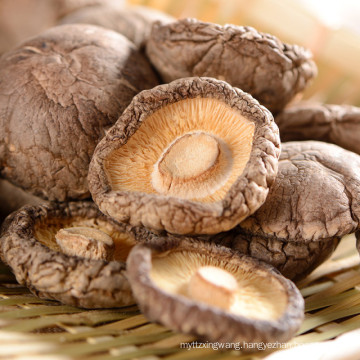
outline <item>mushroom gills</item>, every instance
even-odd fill
[[[120,260],[127,258],[132,237],[137,241],[139,230],[117,223],[101,213],[93,202],[87,201],[65,203],[51,202],[43,205],[33,206],[25,206],[10,215],[3,225],[3,231],[1,235],[0,248],[2,259],[13,270],[17,280],[20,284],[28,287],[30,291],[40,298],[61,301],[63,304],[91,309],[100,308],[111,308],[131,305],[135,303],[127,277],[125,261]],[[108,246],[115,245],[115,255],[113,259],[109,259],[102,255],[111,253],[97,248],[100,242]],[[127,242],[123,247],[119,234],[129,233]],[[55,239],[60,239],[60,246]],[[118,248],[123,256],[119,256]]]
[[[78,256],[93,259],[101,259],[109,261],[113,260],[125,262],[128,255],[131,249],[135,244],[135,240],[130,233],[120,232],[110,224],[103,220],[97,219],[88,219],[77,217],[67,219],[53,218],[36,224],[34,230],[35,238],[44,245],[53,250],[62,252],[68,255]]]
[[[240,266],[225,261],[220,258],[212,258],[190,251],[172,251],[166,257],[154,255],[150,277],[156,285],[175,296],[183,296],[193,300],[198,301],[247,318],[263,320],[276,320],[282,316],[286,308],[288,300],[279,281],[273,278],[269,277],[267,272],[261,269],[252,270],[246,262]]]
[[[206,202],[221,200],[233,183],[242,173],[250,157],[255,125],[223,102],[212,98],[196,98],[183,100],[166,106],[156,111],[145,119],[139,129],[131,137],[128,142],[108,156],[105,167],[113,190],[137,191],[147,193],[155,193]]]

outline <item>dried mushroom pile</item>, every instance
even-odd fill
[[[107,3],[90,2],[76,8],[60,20],[63,25],[53,27],[5,52],[0,59],[0,176],[28,192],[24,198],[3,208],[3,216],[23,204],[28,204],[9,215],[2,225],[0,252],[2,260],[11,267],[18,281],[38,296],[86,308],[118,307],[136,303],[149,319],[181,332],[195,334],[203,339],[227,342],[288,341],[300,327],[304,311],[303,299],[293,282],[304,277],[330,256],[343,236],[360,230],[360,153],[356,134],[360,121],[360,110],[351,106],[297,104],[284,108],[305,89],[317,71],[310,52],[296,45],[285,44],[272,35],[261,33],[252,28],[232,25],[221,26],[192,19],[177,20],[145,8],[123,8]],[[94,202],[84,201],[90,193]]]

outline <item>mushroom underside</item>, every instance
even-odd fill
[[[140,308],[148,318],[175,330],[196,335],[207,340],[225,342],[285,341],[292,337],[302,320],[303,314],[303,300],[295,285],[280,275],[274,268],[253,258],[237,254],[226,248],[199,241],[190,240],[191,248],[188,240],[184,239],[177,248],[171,245],[172,249],[163,248],[161,252],[150,250],[151,245],[134,247],[129,256],[127,265],[130,282]]]
[[[231,229],[257,209],[265,200],[268,190],[276,175],[279,150],[279,136],[271,114],[249,95],[224,82],[211,78],[199,78],[195,77],[177,80],[138,94],[107,135],[97,146],[90,165],[88,181],[91,194],[101,211],[120,222],[128,223],[134,226],[142,226],[158,232],[163,230],[175,234],[211,234]]]
[[[165,107],[150,115],[124,145],[110,154],[106,159],[105,168],[113,191],[133,191],[171,196],[203,202],[212,202],[221,200],[228,191],[234,182],[242,173],[250,157],[254,133],[254,124],[222,102],[212,98],[197,98],[180,101]]]
[[[10,266],[15,275],[18,282],[28,287],[33,293],[42,298],[57,300],[65,304],[87,308],[105,308],[116,307],[133,304],[134,300],[125,272],[126,271],[125,260],[130,249],[135,243],[134,237],[129,228],[117,224],[100,213],[94,204],[89,202],[78,202],[63,204],[52,203],[42,206],[25,206],[8,217],[2,227],[1,240],[1,255],[4,262]],[[112,240],[115,244],[114,256],[111,261],[102,256],[91,256],[96,249],[93,241],[89,241],[88,231],[97,236],[98,232]],[[82,242],[72,236],[65,245],[65,250],[57,241],[56,237],[60,230],[70,230],[82,229]],[[123,248],[120,243],[124,244]]]

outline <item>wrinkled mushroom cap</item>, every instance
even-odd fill
[[[275,120],[280,130],[282,141],[317,140],[332,143],[354,152],[360,155],[360,144],[358,135],[360,132],[360,108],[348,105],[322,104],[302,103],[285,109],[276,116]]]
[[[86,178],[90,159],[97,143],[126,107],[134,95],[143,89],[157,85],[157,80],[148,62],[138,51],[131,42],[118,33],[95,26],[75,24],[55,27],[25,42],[14,50],[3,55],[0,61],[0,144],[1,174],[15,184],[38,196],[52,200],[64,201],[68,199],[84,198],[89,196]]]
[[[317,72],[315,63],[311,60],[312,56],[310,51],[296,45],[283,44],[280,40],[271,35],[259,32],[253,28],[231,25],[222,26],[193,19],[182,19],[166,25],[154,24],[146,48],[148,57],[166,83],[178,78],[193,76],[207,76],[225,80],[233,86],[240,88],[253,96],[263,105],[273,112],[278,112],[298,93],[304,90],[310,80],[315,76]]]
[[[167,241],[144,245],[138,245],[130,252],[127,263],[129,278],[134,295],[142,312],[152,321],[156,321],[172,329],[186,333],[193,334],[210,341],[231,342],[257,342],[288,341],[299,328],[303,318],[303,299],[294,284],[284,278],[272,267],[247,256],[236,254],[229,249],[205,242],[183,238],[177,242]],[[226,291],[232,291],[228,276],[232,277],[236,284],[231,305],[227,307],[215,305],[221,294],[226,296]],[[213,279],[219,271],[228,274],[218,282]],[[192,281],[196,282],[196,287],[202,291],[202,297],[199,291],[193,292]],[[199,276],[205,277],[205,282],[198,279]],[[211,270],[208,278],[205,272]],[[215,289],[219,286],[223,289]]]
[[[264,204],[250,217],[245,220],[230,234],[219,236],[223,239],[218,241],[270,263],[278,268],[284,275],[297,280],[306,275],[327,258],[335,249],[341,237],[355,231],[359,225],[360,211],[360,156],[335,145],[313,141],[283,143],[279,163],[279,169],[277,177]]]
[[[101,210],[118,221],[129,223],[134,226],[143,226],[158,231],[163,230],[179,234],[209,234],[230,229],[256,210],[265,200],[269,187],[277,173],[277,160],[279,153],[279,139],[277,129],[270,113],[249,95],[221,81],[210,78],[186,78],[142,92],[137,96],[97,147],[90,166],[88,179],[90,192]]]
[[[109,307],[118,307],[134,303],[130,287],[125,272],[125,261],[131,248],[135,243],[136,234],[130,227],[118,224],[101,214],[94,203],[81,201],[72,203],[53,203],[41,206],[26,206],[9,216],[4,223],[2,228],[0,253],[4,262],[11,267],[19,283],[26,286],[39,297],[58,300],[66,304],[88,308]],[[64,228],[68,230],[83,228],[97,232],[111,238],[114,244],[112,261],[92,258],[91,253],[95,247],[84,248],[82,244],[76,245],[77,239],[72,239],[73,249],[79,246],[78,251],[71,254],[65,253],[57,241],[58,233]]]
[[[152,24],[156,21],[158,21],[163,24],[166,24],[175,20],[173,17],[157,10],[144,6],[133,6],[121,7],[114,5],[104,4],[106,5],[101,5],[83,8],[71,13],[67,16],[61,19],[60,24],[66,24],[79,23],[97,25],[113,30],[122,34],[132,41],[136,46],[141,47],[144,45],[150,33]]]
[[[335,237],[317,240],[312,242],[294,241],[281,239],[277,239],[276,236],[270,235],[264,233],[255,235],[248,230],[244,229],[240,225],[227,232],[217,234],[205,239],[212,241],[217,244],[228,247],[237,252],[248,255],[261,260],[275,267],[284,276],[294,281],[299,281],[305,277],[326,260],[327,260],[334,251],[339,243],[341,237]]]
[[[250,218],[241,223],[241,227],[250,231],[255,234],[265,233],[289,241],[297,241],[308,242],[335,237],[340,237],[355,231],[359,223],[360,215],[360,156],[335,145],[313,141],[283,143],[279,163],[279,171],[276,179],[263,206]]]

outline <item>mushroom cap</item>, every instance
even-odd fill
[[[274,118],[280,130],[282,141],[317,140],[332,143],[354,152],[360,155],[360,143],[358,137],[360,130],[360,107],[347,105],[323,104],[301,103],[285,109]]]
[[[131,291],[125,272],[126,268],[125,262],[127,253],[135,242],[136,236],[134,231],[130,227],[119,224],[107,218],[99,211],[94,203],[81,201],[66,203],[52,203],[41,206],[25,206],[12,214],[3,223],[0,242],[0,252],[3,262],[10,266],[15,275],[18,282],[28,287],[33,293],[42,298],[58,300],[66,304],[87,308],[106,308],[123,306],[133,304],[134,300]],[[83,226],[99,229],[111,235],[115,243],[115,250],[117,261],[96,260],[78,256],[67,255],[61,251],[55,240],[56,231],[64,227]]]
[[[268,188],[276,176],[279,151],[279,138],[277,128],[273,121],[271,113],[250,96],[222,81],[210,78],[185,78],[139,93],[96,148],[89,169],[88,183],[93,198],[102,212],[119,221],[128,223],[134,226],[143,226],[158,231],[165,230],[171,233],[184,234],[210,234],[231,229],[257,209],[266,199]],[[171,194],[172,184],[162,192],[155,187],[160,185],[153,180],[164,165],[165,172],[176,171],[172,167],[175,162],[171,160],[168,165],[158,159],[165,155],[176,158],[181,169],[187,173],[190,186],[194,180],[194,185],[188,197],[184,196],[180,185],[178,194],[173,179],[175,190]],[[217,150],[216,146],[229,149],[233,162],[220,161],[227,169],[220,167],[217,173],[220,177],[218,188],[209,187],[209,195],[197,200],[196,194],[207,190],[205,180],[199,176],[199,182],[196,172],[205,165],[196,159],[212,162],[212,153],[227,158],[227,151]],[[190,150],[180,148],[186,143],[185,136],[194,136]],[[186,168],[189,163],[195,165],[195,172]],[[180,137],[179,146],[175,151],[176,142]]]
[[[128,39],[115,32],[94,26],[76,24],[55,27],[25,42],[17,48],[3,55],[0,61],[0,143],[1,175],[15,184],[38,196],[52,200],[64,201],[68,199],[84,198],[89,196],[88,188],[86,180],[90,159],[97,143],[122,112],[135,94],[144,89],[154,87],[158,81],[148,62]]]
[[[147,55],[165,82],[169,82],[175,79],[190,76],[207,76],[225,80],[233,86],[238,87],[254,96],[259,102],[273,112],[279,112],[298,93],[304,90],[308,83],[318,72],[315,63],[311,60],[312,56],[311,52],[299,46],[284,44],[274,36],[259,32],[253,28],[231,25],[222,26],[193,19],[183,19],[164,25],[155,23],[146,46]]]
[[[314,141],[293,142],[282,143],[282,149],[279,161],[279,169],[277,177],[264,204],[250,217],[240,224],[242,229],[254,235],[264,235],[285,241],[291,241],[310,242],[344,236],[355,231],[359,225],[360,213],[360,156],[335,145]]]
[[[175,20],[173,17],[160,11],[144,6],[129,6],[125,7],[113,6],[106,4],[105,5],[101,5],[82,8],[77,11],[73,12],[61,19],[60,24],[66,24],[79,23],[97,25],[113,30],[122,34],[132,41],[136,46],[141,47],[144,45],[151,31],[151,27],[154,22],[158,21],[163,24],[166,24]]]
[[[251,256],[275,267],[283,276],[294,281],[298,281],[304,278],[332,255],[340,241],[341,237],[333,237],[310,242],[294,241],[281,239],[277,239],[276,236],[269,236],[266,234],[262,234],[253,235],[250,231],[242,229],[240,225],[229,231],[214,235],[206,239],[220,245],[228,247],[237,252]]]
[[[302,296],[293,283],[282,276],[272,267],[253,258],[235,253],[228,248],[217,246],[211,243],[183,238],[177,242],[169,241],[137,245],[131,250],[127,262],[129,280],[135,297],[141,310],[151,321],[155,321],[175,330],[196,335],[209,341],[230,342],[261,342],[286,341],[290,339],[299,328],[303,318],[304,304]],[[210,265],[228,271],[237,281],[239,288],[233,306],[229,309],[224,309],[201,301],[195,300],[185,291],[193,275],[204,266]]]
[[[282,143],[282,150],[279,161],[279,169],[277,177],[269,192],[268,196],[264,204],[251,216],[245,220],[229,233],[215,235],[212,240],[272,264],[285,276],[295,280],[299,280],[308,274],[329,257],[334,251],[342,236],[353,232],[359,227],[360,209],[360,156],[335,145],[312,141]]]

